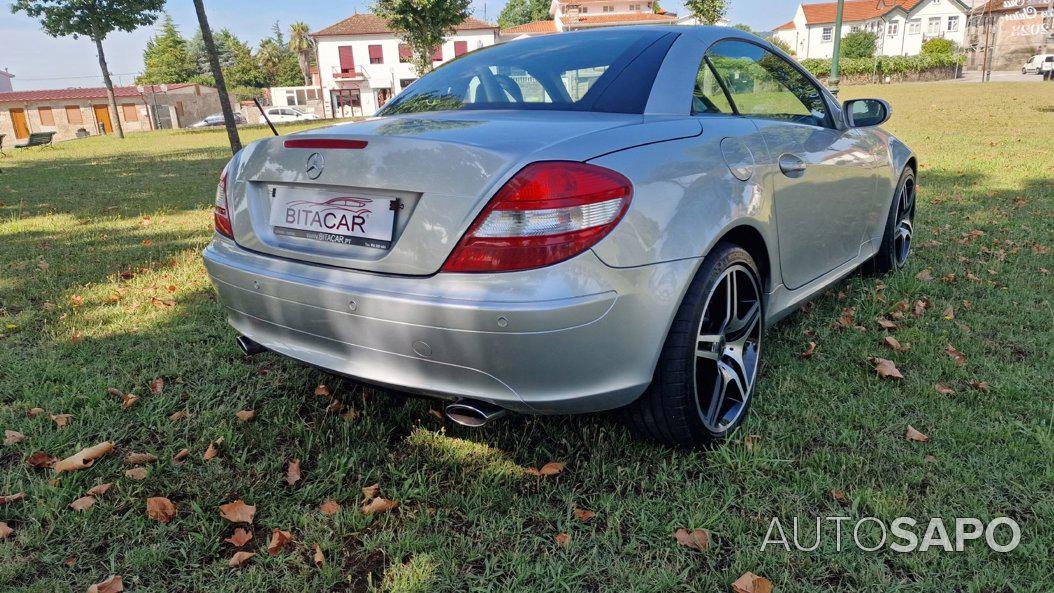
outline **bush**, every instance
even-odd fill
[[[841,45],[840,54],[842,58],[868,58],[873,57],[877,47],[877,36],[873,33],[861,30],[846,35],[841,41]]]
[[[773,35],[765,38],[767,41],[789,55],[795,55],[794,49],[787,43],[784,40]]]
[[[957,45],[954,41],[942,38],[933,38],[923,42],[921,49],[922,54],[929,55],[933,55],[954,54],[957,49]]]
[[[915,56],[884,56],[865,58],[846,58],[840,60],[840,76],[869,76],[875,74],[879,76],[894,76],[904,74],[918,73],[941,68],[949,68],[960,65],[964,62],[965,57],[951,54],[923,54]],[[828,59],[808,59],[801,61],[802,66],[819,79],[830,75],[832,60]]]

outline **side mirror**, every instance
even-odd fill
[[[878,126],[887,121],[892,114],[892,108],[886,101],[878,99],[858,99],[846,101],[843,107],[843,112],[848,126],[858,128]]]

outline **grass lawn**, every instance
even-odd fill
[[[705,452],[674,451],[635,439],[607,416],[552,418],[512,417],[475,431],[454,426],[429,413],[436,405],[358,386],[268,354],[249,359],[240,354],[211,291],[199,254],[211,236],[211,200],[218,174],[228,156],[223,131],[135,134],[122,141],[94,137],[0,160],[0,424],[27,439],[0,447],[0,496],[24,492],[25,499],[0,505],[0,517],[14,532],[0,543],[0,591],[81,591],[115,573],[133,591],[725,591],[746,570],[769,578],[779,591],[1048,591],[1054,554],[1054,310],[1054,256],[1054,86],[1044,83],[849,87],[845,96],[883,96],[895,106],[888,128],[917,150],[922,163],[916,252],[906,272],[882,279],[853,276],[768,333],[762,383],[743,435],[757,435],[748,449],[742,438]],[[813,553],[761,547],[771,520],[841,516],[916,517],[920,539],[930,517],[1012,517],[1022,528],[1020,547],[997,554],[975,540],[962,552],[836,551],[832,522]],[[220,517],[219,506],[240,498],[257,508],[246,550],[257,553],[241,568],[231,568],[233,524]],[[61,459],[104,440],[117,448],[89,469],[61,474],[29,466],[23,458],[39,450]],[[930,305],[919,318],[909,309],[893,335],[910,350],[894,352],[874,319],[923,298]],[[375,483],[399,508],[372,517],[361,513],[362,487]],[[677,528],[707,529],[713,544],[704,553],[676,545]],[[178,512],[167,525],[146,516],[147,497],[170,498]],[[130,452],[155,454],[143,480],[125,477]],[[890,358],[904,374],[903,381],[880,380],[867,358]],[[91,487],[114,483],[87,511],[67,508]],[[274,556],[266,552],[274,528],[290,531],[294,540]],[[567,463],[560,474],[540,478],[524,471],[551,461]],[[345,406],[336,414],[315,391],[321,383]],[[288,460],[299,459],[303,478],[290,487],[285,480]],[[844,308],[852,308],[859,329],[836,327]],[[108,387],[140,397],[127,410]],[[928,443],[905,439],[908,424],[931,437]],[[343,507],[333,516],[319,512],[328,499]],[[951,344],[966,357],[961,365],[944,351]],[[596,513],[587,523],[575,518],[574,508]],[[860,537],[873,542],[875,525],[865,524]],[[818,345],[810,359],[798,356],[811,341]],[[170,461],[184,447],[190,452],[182,465]],[[205,461],[205,449],[216,442],[217,458]],[[312,561],[316,544],[325,560],[320,568]],[[242,409],[256,412],[249,422],[235,416]]]

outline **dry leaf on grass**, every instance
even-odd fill
[[[314,391],[314,395],[322,397],[330,397],[331,395],[329,388],[324,384],[319,384]]]
[[[242,567],[256,554],[252,552],[240,551],[234,554],[229,561],[229,567]]]
[[[988,382],[984,381],[971,380],[970,383],[970,387],[977,391],[988,392],[990,388]]]
[[[190,415],[186,410],[181,410],[173,413],[169,416],[169,420],[173,422],[177,422],[181,420],[185,419]]]
[[[320,506],[320,512],[325,515],[330,516],[337,514],[341,509],[341,505],[334,500],[330,499],[323,502]]]
[[[27,411],[27,415],[34,418],[40,415],[45,413],[45,409],[38,407],[34,407]]]
[[[32,467],[37,468],[46,468],[51,467],[58,461],[53,457],[45,452],[41,451],[37,451],[25,457],[25,462]]]
[[[687,530],[689,529],[680,528],[675,531],[674,535],[675,539],[679,545],[701,551],[705,551],[709,549],[710,545],[709,532],[701,529]]]
[[[555,542],[559,545],[565,547],[569,544],[570,540],[570,536],[566,533],[558,533],[554,538]]]
[[[577,508],[573,510],[573,516],[580,521],[587,522],[596,515],[593,511]]]
[[[896,366],[891,360],[880,358],[872,358],[871,361],[879,377],[883,379],[889,379],[900,380],[904,378],[903,376]]]
[[[381,514],[389,511],[397,507],[399,503],[381,497],[377,497],[361,507],[361,512],[366,515]]]
[[[237,527],[231,537],[224,540],[236,547],[241,547],[250,541],[253,536],[252,532],[240,527]]]
[[[286,474],[286,481],[288,485],[292,486],[301,479],[300,464],[299,459],[293,459],[288,462]]]
[[[140,465],[152,463],[158,460],[155,455],[148,453],[144,453],[132,452],[127,455],[124,462],[131,465]]]
[[[234,415],[243,422],[247,422],[253,419],[255,415],[255,410],[241,410]]]
[[[361,489],[364,499],[368,500],[378,496],[379,492],[379,482],[371,485],[366,486]]]
[[[13,533],[13,529],[5,522],[0,522],[0,540],[3,540],[7,538]]]
[[[955,314],[952,305],[948,305],[942,314],[945,319],[951,320],[955,318]]]
[[[750,572],[746,572],[734,582],[731,586],[734,593],[772,593],[773,589],[772,583],[767,579]]]
[[[272,530],[271,539],[267,547],[268,554],[272,556],[276,555],[292,540],[292,536],[291,532],[281,530],[276,528]]]
[[[313,548],[314,550],[313,561],[316,566],[320,568],[324,565],[325,561],[324,556],[320,547],[318,544],[314,544]]]
[[[956,363],[961,366],[966,364],[967,361],[965,356],[953,346],[949,344],[946,348],[945,351]]]
[[[226,520],[237,523],[241,522],[248,523],[252,523],[256,508],[255,506],[247,505],[242,499],[238,499],[232,502],[219,506],[221,516]]]
[[[130,393],[122,396],[121,408],[124,410],[128,409],[138,401],[139,397],[133,394]]]
[[[941,384],[935,384],[934,387],[936,391],[940,394],[945,395],[955,393],[955,390],[949,387],[945,386]]]
[[[837,501],[846,501],[846,496],[844,492],[840,490],[832,489],[830,492],[831,498]]]
[[[67,426],[73,417],[71,414],[56,414],[49,416],[59,428]]]
[[[891,336],[885,336],[883,339],[883,343],[895,351],[900,352],[907,352],[910,348],[910,344],[902,344],[895,338]]]
[[[5,430],[4,445],[11,445],[19,443],[27,440],[27,437],[23,434],[17,431],[11,430]]]
[[[883,317],[881,317],[876,319],[879,326],[883,329],[891,331],[898,329],[899,325],[894,322]]]
[[[530,468],[526,470],[528,474],[538,476],[546,476],[555,475],[561,473],[566,464],[563,462],[550,462],[543,465],[540,469]]]
[[[752,451],[758,444],[762,439],[761,435],[753,434],[755,435],[746,435],[743,440],[745,447],[747,451]]]
[[[817,346],[816,342],[810,341],[804,351],[798,355],[802,358],[808,358],[812,357],[815,351]]]
[[[127,478],[132,479],[137,481],[141,481],[148,477],[149,473],[148,469],[144,467],[135,467],[129,469],[124,472],[124,474]]]
[[[152,497],[147,499],[146,513],[149,517],[161,523],[168,523],[177,515],[177,510],[174,504],[168,499],[164,497]]]
[[[115,575],[104,581],[93,584],[87,589],[87,593],[119,593],[125,590],[121,577],[119,575]]]
[[[163,391],[165,386],[165,382],[163,378],[158,377],[153,380],[149,383],[149,388],[152,394],[156,395],[160,395]]]
[[[181,465],[186,462],[184,461],[189,455],[189,449],[183,448],[173,456],[172,462],[177,465]]]
[[[79,470],[92,466],[96,460],[113,450],[113,444],[109,442],[103,442],[96,445],[84,449],[72,456],[54,463],[53,468],[57,473]]]
[[[933,278],[932,271],[929,269],[925,269],[916,274],[916,279],[923,281],[931,281]]]
[[[914,428],[910,425],[908,425],[906,431],[905,438],[910,441],[921,442],[927,442],[930,440],[928,436],[922,433]]]
[[[113,483],[104,483],[93,487],[87,491],[87,494],[93,496],[102,496],[112,487]]]
[[[67,506],[75,511],[84,511],[93,506],[96,501],[95,497],[89,495],[76,499]]]
[[[24,492],[13,493],[15,494],[5,495],[0,495],[0,505],[8,504],[23,500],[26,496]]]
[[[223,439],[218,439],[210,443],[203,455],[203,459],[207,461],[217,457],[219,453],[218,449],[218,445]]]
[[[926,309],[930,306],[929,301],[924,299],[916,300],[913,306],[913,315],[916,317],[922,317],[925,313]]]

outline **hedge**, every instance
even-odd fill
[[[869,76],[876,73],[876,63],[878,75],[894,75],[924,72],[930,70],[960,66],[965,62],[965,56],[959,56],[951,54],[924,54],[913,56],[884,56],[865,58],[841,58],[840,63],[840,76]],[[817,77],[825,77],[830,75],[832,60],[828,59],[806,59],[801,61],[802,66]]]

